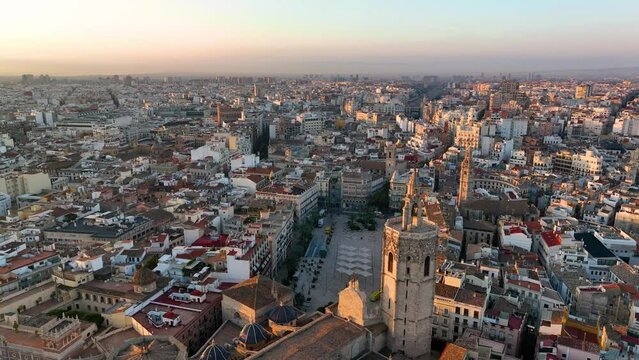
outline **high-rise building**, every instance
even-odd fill
[[[431,349],[432,323],[437,248],[438,228],[435,224],[425,219],[425,205],[416,170],[408,181],[402,216],[390,219],[386,223],[384,233],[381,282],[382,295],[381,304],[383,320],[388,329],[387,338],[387,345],[393,353],[400,352],[410,358],[429,357]]]
[[[590,84],[581,84],[583,85],[578,85],[575,90],[575,99],[585,99],[591,96],[592,92],[592,85]]]
[[[257,84],[253,84],[253,97],[261,97],[262,95],[262,90],[261,86]]]
[[[21,78],[21,80],[23,84],[27,84],[33,82],[34,80],[34,75],[32,74],[23,74]]]
[[[472,148],[467,148],[466,153],[461,165],[460,178],[460,183],[458,192],[457,203],[458,208],[460,208],[463,201],[467,200],[469,195],[470,179],[471,175],[472,157]]]

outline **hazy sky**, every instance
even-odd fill
[[[2,2],[0,25],[0,75],[27,73],[46,73],[57,75],[148,73],[174,72],[185,73],[370,73],[389,74],[412,73],[528,71],[639,66],[639,1],[567,0],[537,1],[503,0],[436,1],[306,0],[174,0],[117,0],[105,1],[83,0],[20,0]]]

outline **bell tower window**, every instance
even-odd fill
[[[430,256],[426,256],[424,262],[424,277],[426,277],[430,275]]]
[[[393,271],[394,261],[394,257],[392,252],[390,252],[388,253],[387,266],[387,272],[392,273]]]

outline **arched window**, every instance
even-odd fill
[[[393,273],[394,260],[393,253],[391,252],[388,253],[387,268],[387,272]]]
[[[424,277],[426,277],[430,275],[430,256],[426,256],[424,262]]]

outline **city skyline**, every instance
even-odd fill
[[[478,4],[467,1],[457,1],[453,4],[437,4],[408,1],[397,4],[355,1],[344,3],[311,1],[302,3],[285,1],[265,2],[236,1],[230,2],[191,1],[187,5],[170,0],[148,3],[141,1],[115,1],[108,6],[76,1],[48,2],[31,0],[7,5],[10,16],[0,26],[0,76],[11,76],[23,73],[46,73],[59,76],[95,75],[115,73],[150,74],[160,73],[203,74],[223,73],[248,74],[356,73],[386,75],[428,73],[531,72],[636,67],[639,48],[631,45],[639,33],[639,28],[633,24],[631,15],[639,10],[639,4],[627,1],[612,3],[566,1],[560,4],[544,1],[532,5],[495,1]]]

